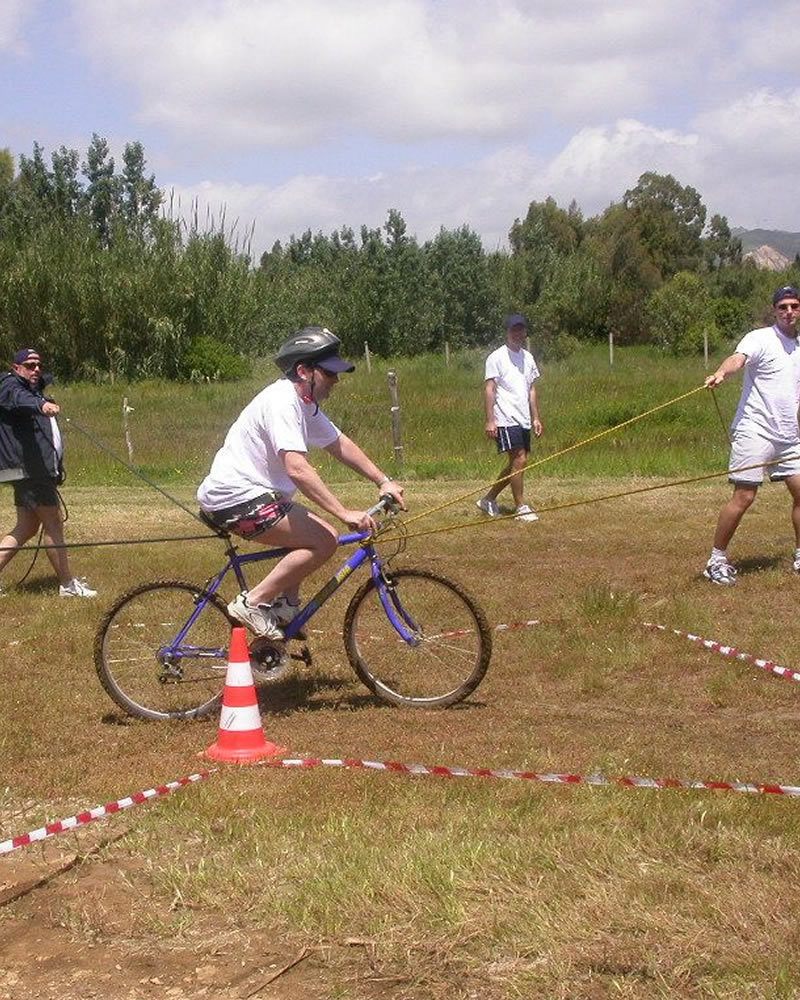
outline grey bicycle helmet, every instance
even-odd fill
[[[326,328],[318,326],[307,326],[291,335],[280,348],[274,360],[276,365],[291,379],[296,375],[297,364],[306,363],[333,373],[352,372],[356,367],[350,362],[340,357],[338,351],[340,344],[339,338]]]

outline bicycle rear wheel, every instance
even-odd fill
[[[461,587],[448,579],[423,570],[399,570],[387,575],[389,596],[394,612],[414,635],[413,643],[406,642],[391,623],[381,601],[379,591],[372,579],[359,588],[348,606],[344,626],[344,638],[347,655],[357,675],[374,694],[393,705],[427,708],[447,707],[463,700],[478,686],[488,667],[492,649],[491,633],[483,611]]]
[[[146,719],[188,719],[206,716],[218,708],[225,679],[230,623],[224,604],[217,596],[206,593],[202,586],[182,581],[156,581],[136,588],[121,596],[104,616],[95,638],[95,665],[101,684],[116,704],[131,715]],[[205,603],[190,626],[184,629],[201,602]]]

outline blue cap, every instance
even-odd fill
[[[791,299],[800,300],[800,292],[795,286],[784,286],[775,291],[772,300],[773,306],[777,305],[782,299]]]
[[[22,364],[32,357],[40,358],[39,352],[32,348],[23,348],[16,352],[13,357],[13,364],[20,365]]]
[[[504,321],[504,326],[507,331],[514,326],[521,325],[527,329],[528,324],[525,316],[521,314],[508,314]]]

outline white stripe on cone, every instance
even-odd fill
[[[220,717],[219,729],[227,731],[248,732],[262,729],[262,723],[257,703],[251,706],[233,707],[223,707]]]
[[[244,687],[254,685],[253,677],[250,662],[229,662],[226,677],[225,686],[230,687]]]

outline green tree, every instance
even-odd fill
[[[680,270],[695,270],[700,266],[703,256],[702,234],[706,218],[706,209],[698,192],[690,186],[682,186],[672,174],[663,175],[653,172],[647,172],[641,175],[635,187],[626,191],[623,197],[623,205],[633,213],[638,224],[642,239],[662,277],[668,278]]]
[[[588,224],[584,251],[593,258],[601,274],[605,276],[607,284],[605,314],[603,326],[617,337],[620,343],[632,343],[644,341],[649,336],[644,306],[648,297],[661,283],[660,274],[642,238],[639,222],[635,213],[620,204],[611,206],[597,219]]]
[[[647,313],[654,340],[664,351],[676,355],[687,355],[703,352],[704,333],[708,335],[709,350],[716,350],[720,340],[713,302],[706,285],[700,276],[691,272],[679,272],[653,293],[647,304]]]
[[[110,155],[107,141],[95,133],[92,138],[82,170],[87,180],[87,184],[84,195],[90,218],[103,244],[109,244],[113,221],[119,210],[121,184],[120,179],[115,173],[114,159]]]
[[[497,304],[480,238],[472,229],[465,225],[456,230],[448,230],[442,227],[436,237],[425,244],[423,248],[431,278],[435,283],[436,308],[439,318],[439,340],[449,342],[453,348],[484,343],[493,335],[497,326]]]
[[[137,227],[141,233],[150,230],[158,217],[163,198],[162,192],[157,188],[154,175],[146,176],[145,167],[146,162],[143,147],[140,141],[126,144],[123,155],[123,169],[120,185],[121,211],[128,223]]]
[[[733,237],[726,217],[715,213],[710,221],[702,241],[704,258],[706,269],[712,271],[741,264],[742,254],[742,244],[740,239]]]

